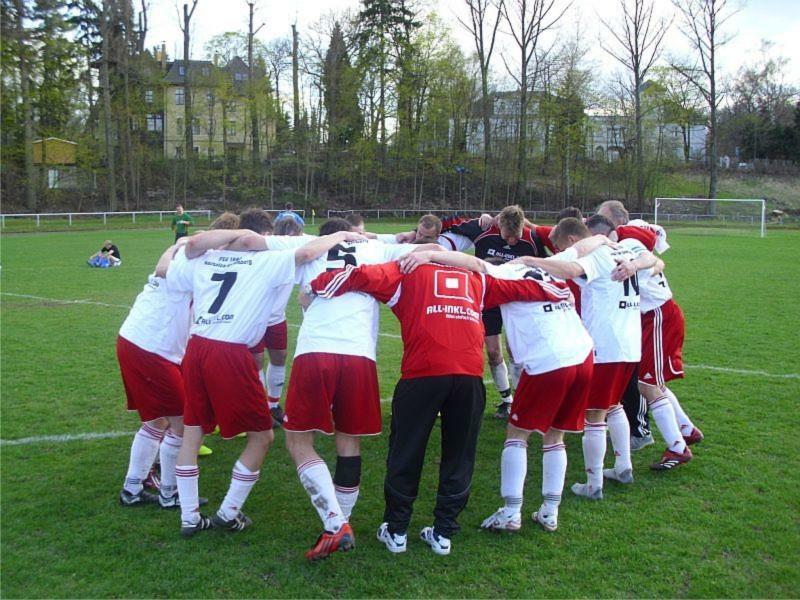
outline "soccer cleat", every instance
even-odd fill
[[[512,402],[503,401],[497,405],[497,409],[493,416],[495,419],[502,420],[508,420],[510,414]]]
[[[121,506],[135,506],[149,504],[155,504],[158,500],[158,495],[148,492],[143,489],[135,494],[132,493],[123,488],[120,493],[119,500]]]
[[[160,490],[160,464],[154,464],[151,468],[147,476],[143,482],[143,486],[148,489],[156,491]]]
[[[279,405],[269,409],[272,416],[273,422],[273,427],[281,428],[283,423],[284,417],[284,412],[280,405]]]
[[[483,529],[494,531],[506,531],[517,532],[521,527],[521,514],[518,512],[510,512],[505,507],[501,507],[494,513],[482,522],[481,527]]]
[[[159,492],[158,497],[158,503],[161,508],[168,509],[180,508],[180,501],[178,493],[176,492],[169,496],[164,496],[163,493]],[[200,507],[208,503],[208,499],[203,497],[198,497],[199,505]]]
[[[591,500],[598,501],[603,499],[603,492],[602,488],[595,488],[587,483],[576,483],[572,485],[571,489],[574,494]]]
[[[349,523],[344,523],[336,534],[324,530],[319,536],[314,546],[306,552],[305,557],[309,560],[314,561],[326,558],[331,554],[337,551],[345,552],[351,550],[355,547],[354,534],[352,529]]]
[[[645,436],[631,436],[630,440],[631,452],[636,452],[650,445],[654,445],[654,440],[652,434],[649,434]]]
[[[253,521],[241,511],[235,517],[229,520],[224,519],[218,512],[212,517],[211,521],[214,528],[227,530],[233,532],[241,531],[251,526]]]
[[[207,530],[212,527],[212,520],[204,515],[200,514],[197,522],[193,523],[181,522],[181,537],[188,538],[194,536],[197,532]]]
[[[613,468],[603,469],[603,474],[605,479],[613,480],[625,484],[629,484],[634,482],[633,476],[632,469],[627,469],[619,473]]]
[[[384,522],[380,526],[377,532],[377,539],[384,544],[389,551],[393,553],[402,553],[406,551],[407,543],[407,534],[390,533],[388,529],[388,523]]]
[[[208,456],[212,454],[213,454],[213,450],[208,447],[205,445],[201,445],[200,450],[199,448],[198,456],[202,457],[204,456]]]
[[[451,550],[451,540],[436,533],[433,527],[425,527],[420,532],[420,537],[425,543],[429,545],[433,552],[439,555],[448,555]]]
[[[694,427],[688,436],[683,436],[684,441],[688,445],[693,445],[701,442],[704,440],[704,436],[702,432],[696,427]]]
[[[674,452],[668,449],[665,450],[659,462],[651,464],[650,467],[652,470],[661,471],[671,470],[680,465],[689,462],[693,457],[691,451],[687,446],[683,454]]]
[[[546,532],[554,532],[557,528],[557,514],[547,514],[547,513],[543,504],[538,511],[533,513],[532,516],[533,520],[541,526]]]

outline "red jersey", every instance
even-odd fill
[[[619,241],[626,239],[634,239],[642,243],[648,251],[652,252],[654,249],[656,244],[657,236],[655,232],[641,227],[627,225],[623,225],[616,228]]]
[[[311,284],[312,290],[324,299],[355,291],[369,294],[390,307],[400,322],[404,347],[401,371],[403,379],[447,375],[482,376],[484,368],[483,350],[484,332],[481,313],[484,309],[515,301],[561,302],[569,297],[569,290],[563,282],[543,281],[537,270],[531,269],[529,278],[518,280],[504,280],[458,268],[434,264],[424,265],[404,276],[396,262],[365,266],[321,273]]]

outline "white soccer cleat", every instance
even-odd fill
[[[384,544],[389,551],[393,553],[403,553],[406,551],[407,543],[407,534],[390,533],[388,529],[388,523],[384,522],[380,526],[377,532],[377,539]]]
[[[420,532],[420,537],[425,543],[429,545],[433,552],[439,555],[448,555],[451,550],[451,543],[449,539],[435,533],[434,528],[432,527],[425,527]]]
[[[538,511],[533,513],[532,516],[533,520],[541,526],[546,532],[554,532],[557,528],[557,514],[548,513],[544,505],[542,505]]]
[[[603,492],[602,488],[596,488],[587,483],[576,483],[572,485],[571,489],[574,494],[592,500],[598,501],[603,499]]]
[[[504,507],[502,507],[482,522],[481,528],[493,531],[508,531],[517,532],[521,527],[521,515],[519,512],[513,513],[509,511]]]
[[[627,469],[623,471],[618,473],[614,468],[603,469],[603,474],[605,479],[613,480],[625,484],[630,484],[634,482],[632,469]]]

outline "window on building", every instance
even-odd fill
[[[206,77],[210,75],[210,70],[208,66],[204,66],[201,70],[203,76],[207,76]]]
[[[244,72],[236,72],[234,75],[235,81],[246,81],[248,78],[248,74]]]
[[[147,126],[147,130],[153,132],[161,132],[163,129],[163,116],[160,114],[148,114],[146,117]]]
[[[147,104],[153,103],[154,98],[154,94],[153,90],[146,90],[144,95],[145,101]]]
[[[178,105],[184,105],[185,101],[185,89],[183,88],[176,88],[175,93],[175,104]]]
[[[182,145],[180,146],[176,146],[175,149],[175,153],[178,158],[182,157],[184,149]]]
[[[201,122],[199,119],[195,118],[192,122],[192,131],[193,135],[199,135],[201,132]]]
[[[233,121],[229,121],[227,127],[227,134],[230,135],[236,135],[236,122],[235,120]]]
[[[186,68],[184,65],[180,65],[179,68],[179,76],[185,76],[186,72]]]
[[[200,149],[198,146],[194,146],[193,149],[193,151],[195,155],[199,155],[200,151]]]

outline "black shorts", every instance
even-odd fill
[[[489,309],[485,309],[482,314],[482,317],[485,329],[485,335],[487,336],[500,335],[503,323],[501,310],[499,306]]]
[[[186,232],[180,233],[176,232],[175,237],[176,244],[179,239],[188,235],[188,232]]]

